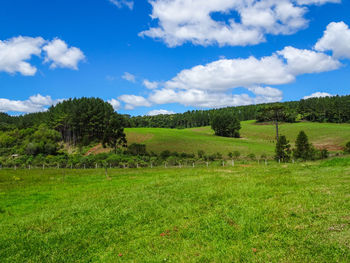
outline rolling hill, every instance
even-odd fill
[[[241,139],[219,137],[214,134],[210,127],[206,127],[186,129],[143,128],[129,128],[125,129],[127,135],[128,143],[145,143],[148,151],[152,151],[158,153],[164,150],[191,153],[197,153],[198,150],[204,150],[207,154],[219,152],[226,155],[229,151],[240,151],[243,156],[252,153],[258,155],[265,154],[270,156],[274,154],[275,142],[275,126],[272,124],[258,124],[253,121],[242,121]],[[318,148],[326,148],[330,151],[336,152],[342,150],[346,142],[350,140],[350,124],[316,123],[304,122],[298,123],[285,123],[280,125],[280,134],[286,135],[291,144],[293,145],[299,131],[304,130],[309,137],[309,140]]]

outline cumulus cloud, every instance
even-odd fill
[[[265,41],[265,34],[271,34],[275,35],[284,34],[292,34],[308,26],[308,21],[303,17],[308,10],[306,6],[312,4],[337,3],[337,0],[259,0],[210,0],[206,1],[200,0],[153,0],[149,2],[152,6],[152,19],[157,20],[158,25],[140,33],[140,35],[162,40],[170,47],[178,46],[188,42],[198,45],[208,45],[217,44],[221,46],[241,46],[258,44]],[[216,13],[222,14],[230,17],[227,21],[223,21],[215,20],[212,15]]]
[[[114,110],[116,110],[120,109],[121,105],[121,104],[118,100],[114,99],[112,99],[107,102],[110,103],[112,106]]]
[[[152,82],[146,79],[143,81],[143,85],[148,89],[152,89],[150,90],[158,88],[159,84],[158,82]]]
[[[46,53],[45,62],[51,62],[50,68],[58,68],[56,67],[65,68],[70,68],[76,70],[78,69],[78,63],[84,59],[85,57],[82,51],[78,48],[74,47],[69,47],[63,40],[55,39],[43,47],[43,49]]]
[[[45,111],[51,106],[56,104],[64,99],[54,100],[49,96],[43,96],[39,94],[36,95],[32,96],[27,100],[11,100],[3,98],[0,98],[0,112],[6,112],[10,111],[12,112],[29,113]]]
[[[41,52],[41,47],[45,41],[43,38],[39,37],[35,38],[18,36],[20,37],[17,37],[2,41],[0,41],[0,70],[8,73],[13,74],[18,72],[26,76],[34,76],[38,69],[26,61],[30,60],[32,56],[40,56]]]
[[[284,63],[276,54],[258,59],[252,56],[246,59],[223,59],[203,65],[196,66],[191,69],[182,70],[176,77],[164,84],[168,88],[210,90],[223,91],[231,88],[244,87],[263,84],[264,85],[277,85],[289,83],[295,80],[295,76],[288,71]]]
[[[289,46],[290,47],[285,47],[282,51],[276,52],[280,55],[284,57],[287,61],[287,66],[288,70],[291,74],[296,75],[311,73],[318,73],[337,69],[342,65],[339,61],[323,53],[317,52],[310,50],[303,50],[294,48]]]
[[[314,93],[308,96],[303,97],[303,99],[317,98],[324,97],[331,97],[334,95],[324,92],[318,92]]]
[[[332,51],[334,57],[339,58],[346,58],[350,59],[350,30],[347,24],[343,22],[331,22],[327,27],[322,38],[318,40],[314,48],[319,51]]]
[[[270,86],[288,84],[296,80],[297,76],[305,74],[311,74],[325,72],[335,70],[342,66],[341,62],[335,57],[330,56],[318,50],[298,49],[287,45],[283,50],[275,52],[269,56],[259,58],[252,56],[245,58],[236,58],[232,59],[224,58],[202,65],[198,65],[188,69],[184,69],[171,79],[165,82],[156,82],[144,81],[144,86],[151,90],[147,100],[142,97],[147,103],[160,104],[178,103],[183,105],[204,108],[215,108],[273,102],[277,102],[283,100],[283,94],[281,90]],[[244,88],[248,92],[241,94],[233,94],[233,91],[238,88]],[[313,96],[326,95],[330,95],[323,93],[317,93]],[[126,106],[132,108],[135,106]]]
[[[124,103],[126,103],[125,108],[126,109],[131,110],[135,108],[136,107],[140,107],[144,106],[147,107],[151,106],[151,103],[145,98],[141,96],[131,95],[123,95],[117,98]]]
[[[37,68],[28,61],[34,56],[42,57],[40,56],[44,50],[46,54],[44,62],[52,62],[51,68],[62,67],[76,69],[79,62],[84,59],[84,55],[80,49],[73,47],[69,48],[65,42],[59,39],[56,39],[50,42],[46,41],[41,37],[35,37],[37,38],[21,36],[2,41],[0,39],[0,71],[6,72],[12,74],[19,73],[25,76],[32,76],[36,74]]]
[[[340,0],[297,0],[297,3],[301,5],[309,5],[313,4],[320,5],[327,3],[339,3],[342,1]]]
[[[134,6],[134,1],[120,0],[110,0],[108,1],[114,5],[119,8],[123,8],[124,6],[130,9],[131,10],[133,10]]]
[[[123,79],[133,83],[137,82],[136,81],[136,77],[132,74],[127,72],[126,71],[122,77]]]
[[[153,110],[148,112],[147,115],[149,116],[164,115],[168,115],[175,114],[175,112],[162,109],[158,110]]]

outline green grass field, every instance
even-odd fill
[[[177,129],[147,128],[131,128],[125,129],[127,134],[128,143],[130,144],[134,142],[147,144],[147,150],[158,153],[164,150],[168,150],[180,152],[195,153],[199,150],[203,150],[207,153],[214,153],[219,152],[226,155],[228,153],[236,150],[240,151],[243,155],[253,153],[257,155],[265,154],[271,156],[274,154],[275,142],[275,125],[259,125],[252,121],[246,121],[242,123],[241,135],[240,139],[216,137],[210,127],[205,127],[181,130]],[[310,140],[317,148],[326,148],[332,151],[340,151],[350,139],[350,124],[311,123],[305,122],[291,124],[284,124],[280,125],[280,133],[287,136],[293,146],[298,133],[302,130],[306,132]]]
[[[181,169],[110,169],[108,179],[102,170],[0,170],[0,262],[201,262],[350,262],[350,157],[320,162],[291,164],[271,163],[267,166],[255,164],[238,164],[234,167],[187,168]],[[199,129],[199,134],[205,134],[206,129]]]

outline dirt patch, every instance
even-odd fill
[[[341,151],[345,149],[341,146],[329,143],[314,143],[314,145],[316,148],[321,150],[322,149],[326,149],[330,151]]]
[[[227,173],[232,173],[234,172],[229,170],[225,170],[221,169],[223,170],[214,170],[214,172],[218,172]]]
[[[252,165],[247,164],[245,165],[243,164],[238,166],[243,167],[252,167]]]
[[[96,155],[102,153],[107,153],[111,151],[111,149],[109,148],[103,148],[102,144],[99,144],[93,147],[90,150],[89,149],[85,155],[85,156],[92,155],[90,154]]]
[[[127,141],[130,143],[140,143],[144,142],[153,138],[155,136],[152,134],[142,134],[133,132],[129,132],[128,134],[127,132]]]

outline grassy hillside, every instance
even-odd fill
[[[241,139],[226,138],[215,136],[210,127],[206,127],[180,130],[176,129],[148,128],[130,128],[126,129],[127,136],[129,144],[134,142],[145,143],[149,151],[153,151],[158,153],[164,150],[168,150],[180,152],[195,153],[200,149],[208,153],[220,152],[225,154],[231,151],[238,150],[244,155],[251,153],[258,155],[264,154],[273,155],[275,144],[275,126],[271,124],[267,125],[257,124],[253,121],[242,122]],[[287,124],[280,125],[280,134],[286,135],[293,145],[299,131],[304,130],[308,135],[310,140],[318,148],[326,148],[332,151],[340,151],[347,141],[350,141],[350,124],[339,124],[321,123],[301,122],[303,123]]]
[[[350,157],[313,163],[259,166],[255,164],[224,168],[220,167],[187,169],[126,169],[108,171],[110,178],[106,178],[103,170],[0,170],[0,262],[189,262],[350,262],[350,256],[350,194]]]

